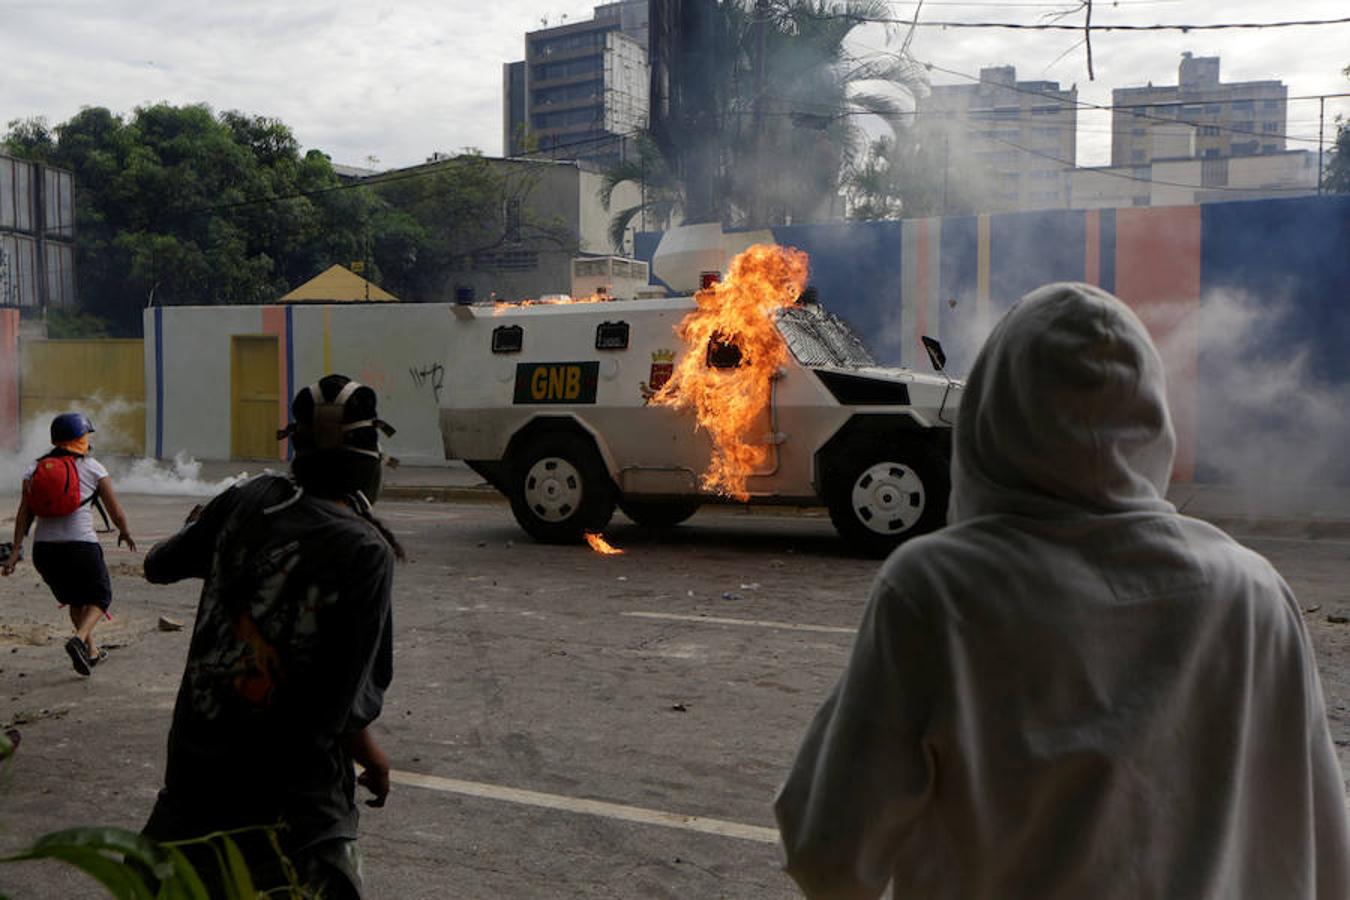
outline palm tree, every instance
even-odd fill
[[[609,228],[609,237],[614,250],[623,252],[627,232],[634,219],[641,216],[640,222],[643,227],[666,228],[681,217],[686,206],[683,186],[660,147],[651,134],[644,131],[635,137],[636,158],[625,160],[605,172],[599,196],[605,210],[610,212],[615,190],[622,184],[631,184],[638,187],[640,193],[639,202],[624,207],[613,214]]]
[[[656,221],[680,214],[695,220],[757,226],[814,220],[838,216],[841,186],[867,161],[875,137],[896,140],[916,99],[928,90],[926,72],[909,57],[907,44],[899,44],[896,32],[874,22],[890,15],[887,0],[706,0],[710,16],[695,48],[683,92],[686,103],[657,134],[640,137],[638,160],[622,164],[606,176],[606,202],[619,182],[644,181],[648,188],[642,204],[621,211],[611,224],[611,238],[622,234],[636,213],[648,208]],[[881,46],[869,46],[856,39],[868,31]]]

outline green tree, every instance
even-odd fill
[[[615,212],[610,221],[609,240],[616,251],[623,252],[625,236],[634,219],[640,216],[647,227],[666,227],[681,217],[687,205],[682,184],[659,145],[650,133],[641,133],[635,139],[637,154],[635,159],[625,161],[605,172],[599,198],[606,211],[611,211],[614,193],[621,184],[636,185],[640,191],[639,202],[625,207]]]
[[[4,143],[9,152],[75,172],[77,261],[82,308],[106,321],[116,334],[139,334],[141,310],[147,303],[178,304],[257,303],[269,301],[333,262],[358,258],[373,201],[341,190],[327,158],[314,151],[302,157],[290,129],[276,120],[230,112],[216,115],[203,103],[177,107],[162,103],[137,109],[126,119],[101,107],[86,108],[53,130],[40,120],[11,122]]]
[[[1323,189],[1330,192],[1341,193],[1350,193],[1350,121],[1337,116],[1337,136],[1330,153],[1330,158],[1325,171],[1323,182]],[[1343,70],[1343,74],[1350,78],[1350,65]]]
[[[561,218],[541,216],[535,206],[536,193],[545,164],[490,160],[475,151],[444,159],[373,182],[378,205],[371,221],[372,255],[385,279],[384,286],[402,299],[447,299],[456,275],[483,267],[500,252],[514,250],[576,252],[578,234]]]
[[[894,139],[914,98],[927,90],[926,72],[909,58],[906,48],[862,52],[855,45],[856,30],[891,13],[885,0],[709,0],[689,4],[692,14],[679,73],[677,110],[646,139],[656,150],[644,150],[640,139],[637,164],[649,171],[637,173],[629,162],[611,172],[606,185],[644,178],[661,212],[676,211],[688,222],[717,221],[733,225],[761,226],[830,218],[842,213],[841,191],[873,156],[864,123]],[[618,212],[611,225],[632,219],[633,208]]]
[[[971,214],[976,211],[981,185],[952,166],[945,135],[936,131],[923,130],[915,132],[903,131],[895,140],[883,138],[873,143],[864,162],[847,175],[844,185],[848,207],[848,217],[855,219],[879,219]]]

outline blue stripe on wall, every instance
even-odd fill
[[[1100,214],[1099,273],[1101,287],[1110,293],[1115,293],[1116,271],[1116,209],[1101,209]]]
[[[1350,456],[1343,451],[1350,438],[1344,398],[1350,375],[1350,316],[1346,304],[1350,278],[1350,195],[1207,204],[1201,207],[1201,325],[1247,321],[1245,329],[1213,325],[1203,333],[1197,371],[1197,481],[1215,481],[1233,477],[1233,469],[1247,458],[1230,450],[1235,444],[1269,448],[1270,455],[1290,453],[1271,462],[1308,484],[1350,484]],[[1249,396],[1253,384],[1267,390],[1275,379],[1282,385],[1278,399],[1257,404]]]
[[[156,416],[155,458],[160,460],[163,456],[164,408],[163,325],[162,306],[154,308],[154,324],[155,336],[154,343],[155,365],[155,376]]]
[[[634,236],[634,257],[649,264],[649,267],[655,252],[664,232],[637,232]],[[670,290],[669,285],[654,276],[649,268],[649,284],[662,287]]]
[[[880,361],[898,361],[902,342],[900,297],[898,287],[901,283],[900,223],[895,221],[853,222],[844,227],[836,224],[781,226],[773,228],[774,239],[780,244],[795,247],[808,253],[810,260],[809,284],[816,287],[819,299],[824,308],[846,320]]]
[[[998,214],[990,217],[990,309],[1000,314],[1026,293],[1047,283],[1062,281],[1082,281],[1085,276],[1086,237],[1084,212],[1080,210],[1047,210],[1032,212]],[[968,264],[973,268],[977,261],[972,251]]]

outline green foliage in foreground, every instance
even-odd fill
[[[28,850],[0,859],[0,864],[45,860],[53,860],[73,866],[98,882],[116,900],[216,900],[207,889],[203,875],[196,870],[180,849],[193,844],[207,844],[215,853],[225,900],[252,900],[259,897],[305,898],[314,896],[300,888],[289,866],[290,885],[261,893],[254,885],[246,859],[230,833],[218,833],[190,841],[158,843],[132,831],[114,828],[83,827],[64,830],[42,836]],[[274,832],[269,832],[273,845],[281,856]]]
[[[300,887],[292,866],[282,852],[274,829],[263,829],[288,879],[289,885],[261,892],[254,885],[246,858],[233,837],[246,832],[257,832],[259,828],[216,833],[187,841],[159,843],[127,829],[100,827],[79,827],[43,835],[30,848],[0,859],[0,865],[49,860],[71,865],[101,884],[114,900],[218,900],[207,889],[204,877],[185,856],[182,848],[206,846],[214,853],[224,900],[255,900],[260,897],[313,900],[314,896]],[[15,742],[5,733],[0,731],[0,775],[7,774],[9,762],[15,751]],[[10,900],[1,893],[0,900]]]

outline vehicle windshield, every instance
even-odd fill
[[[831,366],[857,368],[877,365],[876,361],[860,340],[840,318],[815,305],[799,305],[782,309],[778,314],[777,325],[794,357],[804,366]]]

